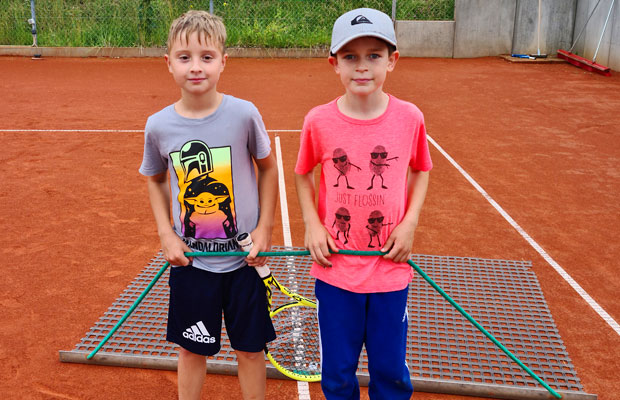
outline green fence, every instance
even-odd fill
[[[364,1],[348,0],[216,0],[212,1],[164,0],[35,0],[37,42],[38,46],[135,47],[161,47],[165,44],[169,23],[184,11],[191,9],[211,9],[225,20],[228,32],[228,46],[289,48],[294,47],[323,47],[329,43],[333,21],[342,13],[353,8],[368,7],[379,9],[399,20],[452,20],[454,15],[454,0],[368,0]],[[33,35],[28,21],[31,17],[31,0],[0,0],[0,45],[33,45]]]

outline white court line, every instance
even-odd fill
[[[545,260],[548,264],[552,266],[559,274],[603,319],[620,336],[620,325],[591,297],[563,268],[535,241],[524,230],[521,226],[517,224],[514,220],[479,184],[446,152],[429,136],[427,135],[429,142],[442,153],[442,154],[474,187],[510,224]]]
[[[279,191],[282,221],[284,244],[287,247],[292,247],[292,239],[291,235],[287,199],[285,182],[283,170],[282,155],[279,136],[275,136],[277,167],[278,171]],[[90,129],[0,129],[0,132],[72,132],[95,133],[140,133],[145,132],[142,130],[124,130],[102,129],[100,130]],[[307,382],[297,381],[299,400],[310,400],[309,386]],[[268,132],[280,133],[291,132],[299,132],[299,130],[268,130]],[[290,265],[292,262],[288,260],[289,271],[294,274],[295,270],[294,266]],[[290,286],[294,293],[298,288],[295,282]]]
[[[560,275],[587,303],[591,307],[605,320],[616,333],[620,336],[620,326],[587,292],[535,241],[514,221],[507,212],[503,210],[471,176],[429,136],[427,136],[430,143],[442,153],[442,154],[478,191],[543,258],[550,265],[557,271]],[[134,133],[143,132],[143,130],[101,129],[103,130],[87,129],[0,129],[0,132],[80,132],[103,133]],[[286,230],[288,230],[288,240],[290,240],[290,226],[288,220],[288,210],[286,202],[284,179],[282,173],[280,173],[280,193],[283,223],[283,229],[285,229],[285,246],[291,246],[290,242],[287,244],[287,235]],[[281,153],[279,137],[276,137],[276,152],[281,154],[278,156],[278,168],[282,169]],[[279,133],[289,133],[300,132],[300,129],[284,129],[282,130],[268,130],[268,132]]]
[[[279,189],[281,213],[282,224],[284,240],[284,245],[287,247],[292,247],[292,239],[291,234],[286,189],[280,140],[279,136],[275,136],[276,155],[278,174]],[[298,396],[299,400],[310,400],[309,386],[308,382],[297,381]],[[287,264],[290,273],[289,278],[293,276],[294,277],[295,268],[292,264],[291,259],[287,257]],[[291,286],[293,292],[297,291],[297,283],[293,282]]]
[[[280,140],[279,136],[275,136],[276,155],[278,174],[279,191],[282,223],[284,240],[284,245],[287,247],[292,247],[292,239],[290,227],[287,198],[286,187],[284,173]]]
[[[0,132],[73,132],[96,133],[142,133],[145,131],[138,129],[134,130],[122,129],[0,129]],[[268,132],[280,133],[293,132],[301,132],[298,130],[268,130]]]
[[[95,133],[143,133],[145,130],[138,130],[116,129],[0,129],[0,132],[72,132]]]

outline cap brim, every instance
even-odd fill
[[[383,40],[392,45],[396,47],[396,43],[391,39],[379,33],[365,32],[360,32],[360,33],[353,35],[349,37],[344,41],[334,46],[329,50],[333,54],[337,53],[340,49],[353,40],[362,37],[374,37]]]

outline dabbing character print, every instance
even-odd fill
[[[398,159],[398,157],[387,158],[388,154],[384,146],[379,145],[374,147],[373,151],[370,153],[371,157],[369,164],[370,169],[373,174],[371,180],[370,185],[367,190],[373,189],[375,177],[379,176],[381,179],[381,187],[386,190],[387,188],[384,184],[383,174],[390,165],[388,162],[389,161]]]
[[[178,198],[181,208],[180,218],[184,237],[199,240],[213,240],[234,238],[237,233],[234,205],[230,147],[210,148],[204,142],[195,140],[185,143],[179,151],[170,154],[178,180],[179,190]]]
[[[348,151],[338,146],[325,155],[331,154],[331,160],[336,171],[330,169],[329,178],[329,184],[336,188],[334,198],[335,212],[330,210],[331,218],[331,233],[335,240],[344,245],[350,243],[354,246],[365,246],[370,249],[382,247],[382,240],[390,233],[384,230],[385,226],[393,225],[393,222],[388,222],[381,209],[390,193],[380,189],[387,189],[396,177],[390,176],[389,167],[399,160],[399,156],[388,157],[388,152],[383,145],[371,146]],[[364,153],[370,155],[368,168],[360,168],[351,161],[351,153],[354,159],[364,157]],[[365,182],[370,182],[370,186],[366,188]],[[374,188],[379,190],[369,191]],[[360,244],[354,243],[359,240]]]
[[[350,218],[350,213],[345,207],[341,207],[336,210],[334,222],[332,225],[332,229],[335,226],[337,229],[336,237],[335,240],[339,240],[343,241],[343,244],[347,244],[351,227]],[[340,235],[342,232],[343,239],[340,239]]]
[[[388,225],[392,225],[392,223],[383,223],[384,219],[382,212],[378,210],[373,210],[370,214],[368,218],[368,225],[366,225],[366,228],[370,237],[370,240],[368,246],[370,248],[374,248],[373,242],[376,238],[377,246],[375,247],[381,247],[380,235],[383,227]]]
[[[353,166],[355,168],[359,171],[361,171],[361,168],[351,163],[348,157],[346,152],[341,148],[336,148],[333,152],[332,160],[336,169],[339,173],[336,182],[333,186],[335,187],[339,187],[340,179],[342,177],[344,177],[346,184],[347,189],[354,189],[354,187],[350,186],[349,181],[347,176]]]

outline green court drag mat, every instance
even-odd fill
[[[411,259],[482,326],[543,380],[567,400],[596,399],[597,395],[585,393],[555,325],[530,262],[426,255],[412,255]],[[408,364],[416,391],[508,399],[545,399],[553,397],[467,320],[416,273],[410,285],[409,298]],[[142,293],[166,262],[159,253],[130,284],[72,350],[59,352],[61,361],[77,363],[174,370],[177,362],[177,345],[165,341],[168,300],[168,270],[119,329],[90,361],[86,357],[102,340]],[[314,300],[314,281],[308,273],[312,262],[309,256],[270,257],[270,268],[279,281],[293,291]],[[234,354],[224,328],[221,353],[208,359],[208,373],[236,374],[237,366]],[[367,357],[364,351],[360,358],[358,377],[362,385],[368,385]],[[276,291],[274,295],[274,307],[289,301],[287,297]],[[268,376],[272,378],[284,377],[268,363]],[[274,246],[273,251],[304,250]]]

